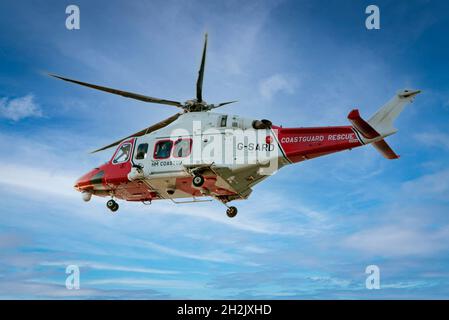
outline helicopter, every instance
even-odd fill
[[[168,118],[92,152],[94,153],[117,147],[108,162],[88,172],[76,181],[74,188],[82,194],[82,199],[87,202],[94,196],[110,198],[105,205],[112,213],[120,209],[116,199],[150,204],[154,200],[166,199],[178,204],[217,200],[225,205],[227,217],[234,218],[238,213],[237,207],[228,205],[230,201],[248,199],[254,186],[272,175],[284,166],[301,162],[337,152],[371,144],[387,159],[399,158],[383,138],[398,132],[392,123],[421,90],[401,89],[368,120],[362,118],[358,109],[352,110],[347,117],[351,124],[344,126],[306,127],[285,128],[275,125],[269,120],[244,118],[237,115],[217,113],[213,110],[238,101],[229,101],[211,105],[203,99],[203,85],[208,38],[206,33],[196,85],[196,98],[182,102],[157,98],[74,80],[54,74],[48,75],[62,80],[109,93],[145,102],[172,106],[181,110]]]

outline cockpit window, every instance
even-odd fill
[[[136,160],[140,160],[145,159],[148,151],[148,143],[143,143],[138,146],[135,158]]]
[[[164,141],[160,141],[155,145],[154,156],[155,159],[165,159],[170,157],[170,155],[173,143],[171,140],[162,140]]]
[[[114,156],[113,162],[114,164],[121,163],[128,161],[129,157],[130,157],[131,149],[132,146],[131,143],[124,143],[116,153],[115,158]]]
[[[173,156],[178,158],[182,157],[186,157],[190,155],[191,149],[191,139],[180,139],[175,142],[174,147]]]

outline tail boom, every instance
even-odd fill
[[[348,126],[321,127],[301,128],[291,128],[273,127],[277,132],[278,143],[286,159],[291,162],[298,162],[332,153],[357,147],[367,144],[372,144],[386,159],[395,159],[400,158],[391,148],[384,139],[384,138],[398,131],[393,126],[394,121],[404,109],[405,105],[413,101],[414,97],[421,92],[418,90],[401,90],[375,114],[367,121],[364,120],[357,109],[352,110],[348,115],[348,119],[352,125]]]
[[[298,162],[325,155],[336,152],[361,146],[362,144],[351,126],[336,126],[332,127],[320,127],[298,128],[275,128],[278,132],[278,141],[285,157],[291,162]]]

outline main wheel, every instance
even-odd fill
[[[112,212],[116,212],[119,208],[119,206],[116,202],[115,205],[110,209]]]
[[[227,216],[231,218],[235,217],[237,215],[238,211],[236,207],[232,206],[230,207],[226,210],[226,212]]]
[[[193,178],[192,182],[195,187],[201,187],[204,183],[204,177],[201,175],[195,175]]]
[[[107,201],[106,205],[108,209],[112,210],[112,209],[116,204],[116,202],[112,199],[108,201]]]
[[[116,212],[119,208],[119,204],[118,206],[117,202],[112,199],[108,201],[107,201],[106,205],[108,209],[109,209],[113,212]]]

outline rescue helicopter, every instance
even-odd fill
[[[227,207],[226,214],[231,218],[237,215],[237,207],[228,205],[230,201],[247,199],[252,192],[252,188],[284,166],[312,159],[337,152],[371,144],[387,159],[400,158],[383,139],[399,131],[392,124],[408,103],[412,102],[420,90],[401,89],[368,120],[364,120],[356,108],[348,114],[349,125],[343,126],[283,128],[266,119],[250,119],[231,114],[215,113],[216,109],[235,102],[231,101],[214,104],[205,101],[203,95],[203,85],[208,37],[206,33],[196,85],[196,98],[182,102],[157,98],[79,81],[53,74],[48,74],[56,78],[83,86],[113,94],[150,103],[167,105],[178,108],[179,112],[168,118],[92,152],[94,153],[116,147],[111,159],[106,163],[86,173],[75,184],[75,189],[82,193],[83,200],[87,202],[94,196],[110,198],[105,205],[114,213],[120,208],[116,199],[150,204],[154,200],[166,199],[178,204],[205,201],[218,200]]]

